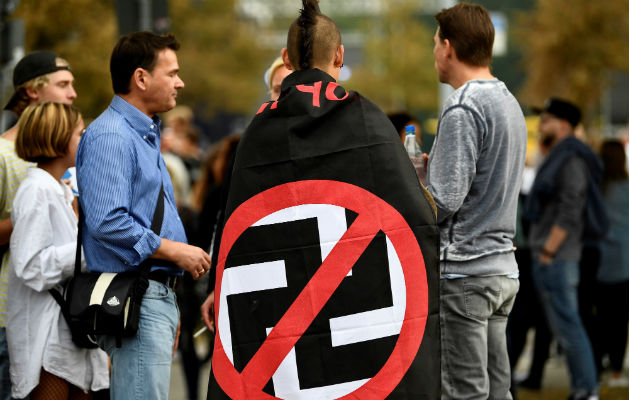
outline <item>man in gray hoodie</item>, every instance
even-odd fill
[[[518,287],[518,268],[515,260],[512,239],[515,233],[517,201],[525,159],[527,133],[524,117],[519,104],[503,83],[491,75],[490,69],[494,31],[488,12],[481,6],[462,3],[436,14],[438,28],[434,37],[435,66],[441,82],[450,84],[455,90],[446,101],[439,120],[437,137],[429,157],[426,184],[436,203],[441,238],[440,259],[442,277],[440,284],[441,361],[443,398],[490,399],[510,399],[510,368],[506,344],[506,324]]]

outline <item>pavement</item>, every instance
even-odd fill
[[[184,372],[182,367],[180,353],[177,353],[171,368],[171,379],[169,396],[169,400],[206,400],[207,392],[207,388],[210,372],[210,361],[206,362],[202,367],[200,372],[198,392],[199,390],[199,399],[188,399]],[[208,345],[210,338],[207,333],[205,333],[195,339],[195,343],[198,355],[201,358],[205,356],[208,352]]]
[[[562,400],[567,399],[569,392],[569,378],[564,357],[556,352],[552,351],[550,358],[546,363],[540,390],[517,389],[517,400]],[[601,377],[600,382],[600,400],[629,400],[628,377],[628,352],[627,349],[624,364],[625,383],[621,386],[612,386],[608,384],[610,377],[609,372],[604,372]],[[526,376],[528,370],[531,363],[533,343],[533,331],[530,331],[525,348],[516,368],[516,376]]]
[[[569,379],[564,359],[561,355],[553,353],[546,365],[542,382],[542,388],[538,390],[528,390],[522,389],[518,390],[517,400],[563,400],[567,398],[569,393]],[[188,399],[184,376],[180,358],[176,357],[173,363],[171,374],[170,400],[205,400],[210,369],[210,363],[206,363],[202,369],[199,384],[199,399]],[[626,352],[624,371],[626,379],[625,385],[618,387],[611,387],[607,384],[609,376],[606,372],[602,377],[600,395],[600,400],[629,400],[629,391],[627,382],[628,374],[628,353]],[[529,335],[522,357],[517,365],[517,376],[526,374],[531,362],[533,335]],[[200,354],[207,354],[207,349],[204,340],[205,335],[201,335],[197,342]]]

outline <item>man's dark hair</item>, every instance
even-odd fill
[[[440,40],[448,39],[455,50],[458,59],[467,64],[474,66],[490,66],[492,59],[492,50],[495,33],[491,19],[487,11],[484,7],[477,5],[465,3],[460,3],[450,8],[444,9],[435,16],[439,26],[438,33]]]
[[[137,68],[143,68],[151,73],[156,64],[159,52],[167,48],[176,51],[180,48],[180,44],[172,34],[163,35],[159,35],[149,32],[136,32],[121,37],[113,50],[110,61],[110,71],[114,93],[119,94],[126,94],[130,91],[129,86],[131,77]]]
[[[341,43],[341,36],[338,27],[334,21],[320,12],[319,6],[317,0],[302,0],[303,7],[300,11],[300,15],[291,25],[288,33],[287,42],[287,48],[289,59],[293,67],[299,70],[304,70],[319,66],[324,67],[330,62],[336,50]]]

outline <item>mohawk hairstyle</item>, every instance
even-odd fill
[[[294,68],[298,70],[304,70],[316,67],[325,67],[328,62],[332,59],[337,48],[341,43],[341,36],[338,28],[334,21],[320,12],[318,0],[302,0],[302,8],[298,17],[291,25],[287,37],[287,48],[290,61]]]
[[[319,8],[318,0],[302,0],[303,7],[300,11],[300,15],[297,20],[300,32],[300,50],[299,65],[300,69],[310,69],[313,56],[314,30],[317,21],[317,17],[322,14]]]

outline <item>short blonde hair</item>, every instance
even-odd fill
[[[18,97],[14,107],[12,109],[16,114],[19,117],[26,107],[31,103],[31,99],[27,92],[27,89],[37,90],[46,87],[50,81],[50,75],[55,72],[45,74],[34,78],[22,84],[15,89]],[[69,67],[69,62],[58,56],[55,61],[57,66],[65,66]]]
[[[25,160],[39,163],[53,160],[66,154],[72,134],[81,123],[82,117],[80,113],[75,107],[61,103],[45,102],[44,103],[28,106],[18,120],[18,132],[15,144],[16,153],[21,158]]]
[[[273,88],[273,77],[278,68],[282,66],[284,66],[284,62],[282,58],[278,56],[273,62],[269,68],[268,76],[267,77],[267,86],[269,87],[270,91],[270,93]]]

